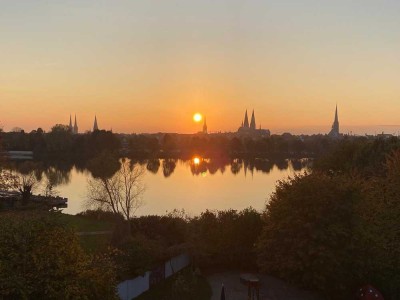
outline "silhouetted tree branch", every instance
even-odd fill
[[[142,179],[145,171],[144,168],[138,165],[134,165],[128,160],[122,160],[121,167],[111,178],[94,178],[88,180],[88,190],[87,192],[88,206],[112,211],[117,214],[121,214],[128,220],[133,216],[138,208],[143,205],[142,196],[145,189]]]

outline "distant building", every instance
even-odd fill
[[[97,120],[97,116],[95,115],[94,123],[93,127],[93,131],[95,131],[99,130]]]
[[[339,130],[339,126],[338,115],[337,106],[336,104],[335,116],[331,131],[329,132],[329,136],[333,138],[339,138],[341,136]]]
[[[243,122],[241,124],[237,132],[240,135],[246,135],[254,137],[259,137],[270,136],[270,130],[266,129],[261,129],[261,124],[259,129],[256,128],[256,123],[254,111],[253,109],[252,113],[251,120],[249,125],[247,110],[246,110]]]
[[[74,126],[73,131],[74,134],[78,134],[78,128],[76,116],[75,114]]]
[[[394,135],[392,134],[387,134],[383,132],[381,133],[376,135],[377,138],[386,139],[388,139],[394,137]]]
[[[208,133],[206,121],[206,118],[204,118],[203,130],[202,131],[203,134],[207,134]]]
[[[250,125],[250,130],[256,130],[255,118],[254,114],[254,110],[253,109]]]
[[[68,126],[71,133],[74,134],[78,134],[78,127],[77,123],[76,114],[75,116],[74,127],[72,124],[72,118],[70,114],[70,119],[69,126]]]

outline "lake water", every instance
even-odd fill
[[[241,160],[228,161],[194,160],[154,160],[150,162],[141,162],[146,169],[145,175],[143,179],[146,189],[143,196],[144,204],[135,214],[140,215],[156,214],[161,215],[176,209],[182,210],[191,215],[196,215],[208,209],[215,210],[235,209],[240,210],[251,206],[256,209],[262,211],[275,187],[277,181],[305,170],[308,161],[302,160],[293,161],[285,160],[276,163],[272,163],[266,160],[245,161]],[[69,214],[76,214],[86,209],[85,203],[87,184],[87,180],[91,177],[90,172],[73,168],[56,188],[60,195],[68,198],[68,207],[62,211]]]

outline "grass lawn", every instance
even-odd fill
[[[113,231],[114,226],[112,223],[104,221],[100,221],[73,215],[64,214],[60,214],[59,218],[63,222],[69,227],[73,227],[76,232],[86,232],[109,231]],[[89,253],[94,253],[102,250],[106,248],[110,243],[111,237],[111,233],[106,234],[96,235],[83,235],[79,237],[81,242],[82,247]]]
[[[152,300],[156,299],[161,300],[179,300],[183,299],[196,300],[208,300],[211,298],[212,292],[211,288],[208,283],[205,277],[193,274],[189,267],[179,273],[167,279],[163,282],[153,287],[148,291],[139,296],[134,300]]]
[[[104,231],[112,231],[113,229],[113,224],[105,221],[100,221],[87,218],[80,216],[65,214],[60,214],[59,216],[62,221],[68,226],[70,226],[74,228],[77,232],[83,232]]]

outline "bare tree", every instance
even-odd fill
[[[0,190],[7,190],[5,191],[16,189],[17,187],[17,177],[11,170],[1,169],[0,172]]]
[[[43,182],[41,190],[42,195],[49,198],[59,196],[59,191],[54,188],[55,186],[51,180],[47,178],[45,178],[47,179]]]
[[[22,202],[23,204],[27,204],[31,198],[31,197],[33,193],[38,187],[40,183],[40,182],[36,177],[33,171],[27,174],[17,174],[15,177],[15,181],[14,186],[20,193],[22,198]]]
[[[88,206],[102,209],[112,211],[115,213],[122,214],[128,221],[132,217],[138,208],[143,205],[142,195],[143,195],[145,188],[142,179],[144,175],[144,168],[136,164],[132,164],[129,160],[122,160],[120,169],[110,178],[94,178],[88,180],[88,188],[87,192]]]
[[[26,205],[30,201],[34,191],[40,188],[42,183],[42,173],[41,164],[30,161],[20,163],[16,164],[9,164],[5,167],[0,162],[0,190],[17,192],[21,195],[22,204]]]
[[[8,160],[7,156],[2,146],[1,139],[0,141],[0,190],[8,190],[12,189],[15,185],[15,176],[12,172],[12,171],[6,168],[5,167]],[[0,128],[0,132],[4,132],[1,126]]]

